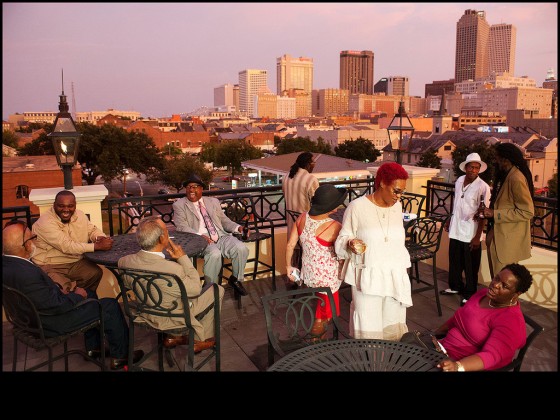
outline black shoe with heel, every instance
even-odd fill
[[[241,296],[245,296],[248,294],[242,283],[234,276],[233,275],[229,277],[228,281],[229,285],[233,288],[236,295],[236,297],[238,297],[237,295]]]

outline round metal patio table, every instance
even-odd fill
[[[90,252],[84,254],[85,258],[97,264],[113,267],[117,267],[119,259],[123,256],[133,254],[140,251],[140,247],[137,242],[135,234],[123,234],[111,237],[114,242],[111,250]],[[206,240],[199,235],[193,233],[189,233],[174,231],[170,231],[169,234],[173,242],[180,245],[187,255],[192,258],[200,254],[206,248],[207,244]],[[170,256],[164,251],[167,259]]]
[[[399,371],[403,372],[418,371],[442,371],[435,365],[445,357],[443,354],[412,345],[393,341],[369,339],[349,339],[347,340],[331,340],[304,347],[286,355],[271,366],[267,371],[303,371],[307,372],[318,371]]]

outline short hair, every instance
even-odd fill
[[[72,191],[68,190],[62,190],[57,193],[55,197],[55,201],[57,201],[58,198],[64,196],[71,196],[75,199],[76,199],[75,195]]]
[[[407,180],[409,176],[406,170],[399,164],[395,162],[387,162],[380,166],[375,177],[375,182],[374,184],[376,190],[382,181],[386,185],[392,184],[394,180],[400,179]]]
[[[141,249],[148,251],[153,249],[157,244],[160,236],[164,234],[164,230],[158,222],[161,218],[158,216],[151,216],[140,220],[140,221],[137,227],[136,236],[137,241]]]
[[[503,267],[502,271],[507,269],[507,270],[511,271],[517,280],[516,291],[521,293],[525,293],[531,286],[533,281],[533,277],[529,271],[526,267],[520,264],[515,263],[511,263]]]
[[[313,160],[313,154],[310,152],[304,152],[299,155],[298,156],[295,163],[290,167],[289,178],[293,178],[300,168],[306,168]]]

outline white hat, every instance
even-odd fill
[[[459,165],[459,169],[464,172],[467,172],[465,171],[465,167],[468,163],[472,162],[475,162],[480,163],[481,167],[479,173],[480,173],[484,172],[487,168],[487,164],[482,161],[478,153],[472,153],[467,156],[466,160]]]

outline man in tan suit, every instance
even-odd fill
[[[183,281],[188,296],[195,296],[201,293],[202,287],[198,272],[194,267],[189,257],[185,253],[181,247],[170,240],[167,227],[157,215],[141,220],[137,227],[136,236],[141,249],[138,253],[125,256],[119,259],[118,266],[124,268],[147,269],[160,272],[175,274]],[[193,304],[190,309],[191,321],[195,335],[194,351],[196,353],[214,346],[214,311],[210,310],[199,321],[194,317],[199,313],[204,312],[214,301],[212,288],[207,288],[201,296],[188,300]],[[185,327],[179,318],[167,318],[147,315],[144,319],[150,325],[162,330]],[[188,336],[177,336],[168,335],[164,340],[164,346],[170,348],[188,343]],[[220,310],[221,308],[224,291],[223,287],[219,286]],[[180,292],[177,287],[176,294],[166,297],[170,301],[180,296]],[[163,249],[167,250],[173,261],[165,259]]]
[[[496,162],[498,169],[495,176],[490,206],[484,210],[485,217],[488,221],[488,230],[486,241],[491,277],[500,272],[505,265],[527,259],[531,257],[531,221],[534,215],[533,194],[534,190],[531,173],[520,149],[514,143],[501,143],[496,146]]]

